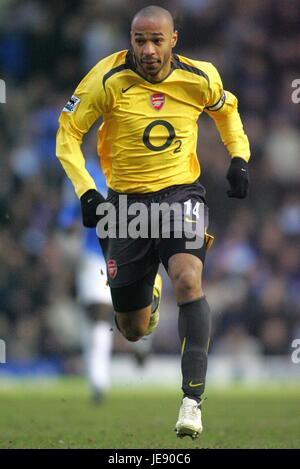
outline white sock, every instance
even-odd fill
[[[98,321],[94,323],[90,323],[89,332],[87,336],[86,358],[87,372],[88,379],[93,390],[106,391],[110,386],[111,379],[110,374],[110,367],[113,337],[110,323],[106,321]]]

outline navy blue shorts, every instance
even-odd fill
[[[201,206],[201,214],[204,218],[203,223],[205,231],[208,225],[208,208],[205,201],[205,189],[197,179],[196,183],[172,186],[156,192],[141,194],[121,194],[109,189],[107,201],[113,204],[118,215],[120,211],[120,195],[127,195],[127,208],[135,203],[143,203],[148,211],[148,228],[147,237],[141,237],[134,239],[130,237],[123,238],[118,235],[118,216],[116,225],[117,237],[109,239],[108,250],[106,254],[107,276],[109,285],[111,289],[112,298],[115,310],[121,312],[133,311],[151,304],[153,285],[160,261],[168,272],[168,259],[176,253],[188,253],[196,256],[204,262],[206,249],[204,239],[198,243],[200,247],[187,247],[187,243],[193,241],[197,235],[193,238],[186,235],[186,231],[182,231],[178,238],[178,225],[175,225],[173,212],[170,212],[170,231],[167,237],[163,237],[164,225],[160,218],[158,230],[159,236],[151,237],[151,221],[150,216],[152,204],[161,204],[165,202],[170,205],[176,202],[182,209],[179,215],[189,222],[184,226],[192,226],[196,219],[199,207]],[[129,225],[133,217],[127,216]]]

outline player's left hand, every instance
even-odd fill
[[[237,198],[241,199],[246,197],[248,193],[249,187],[249,182],[248,165],[246,161],[240,157],[233,157],[229,168],[226,176],[229,182],[230,186],[230,190],[227,191],[227,195],[230,197]]]

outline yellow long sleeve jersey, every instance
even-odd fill
[[[237,108],[237,99],[232,93],[223,90],[222,82],[217,70],[211,63],[193,60],[179,55],[173,55],[171,73],[160,83],[151,83],[141,76],[136,69],[132,52],[124,49],[103,59],[85,76],[64,108],[59,119],[59,129],[57,135],[57,154],[79,197],[88,190],[95,188],[95,184],[85,167],[85,162],[81,149],[82,138],[96,120],[102,116],[103,122],[98,131],[98,152],[101,164],[108,186],[118,192],[133,192],[142,193],[153,192],[174,185],[194,182],[200,176],[200,166],[196,152],[198,127],[197,122],[200,114],[205,111],[213,118],[221,137],[231,156],[239,156],[248,161],[250,156],[249,143],[244,131]]]

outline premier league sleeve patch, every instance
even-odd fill
[[[63,112],[74,112],[74,111],[76,107],[79,104],[80,100],[81,99],[73,95],[69,100],[65,106],[64,105]]]

